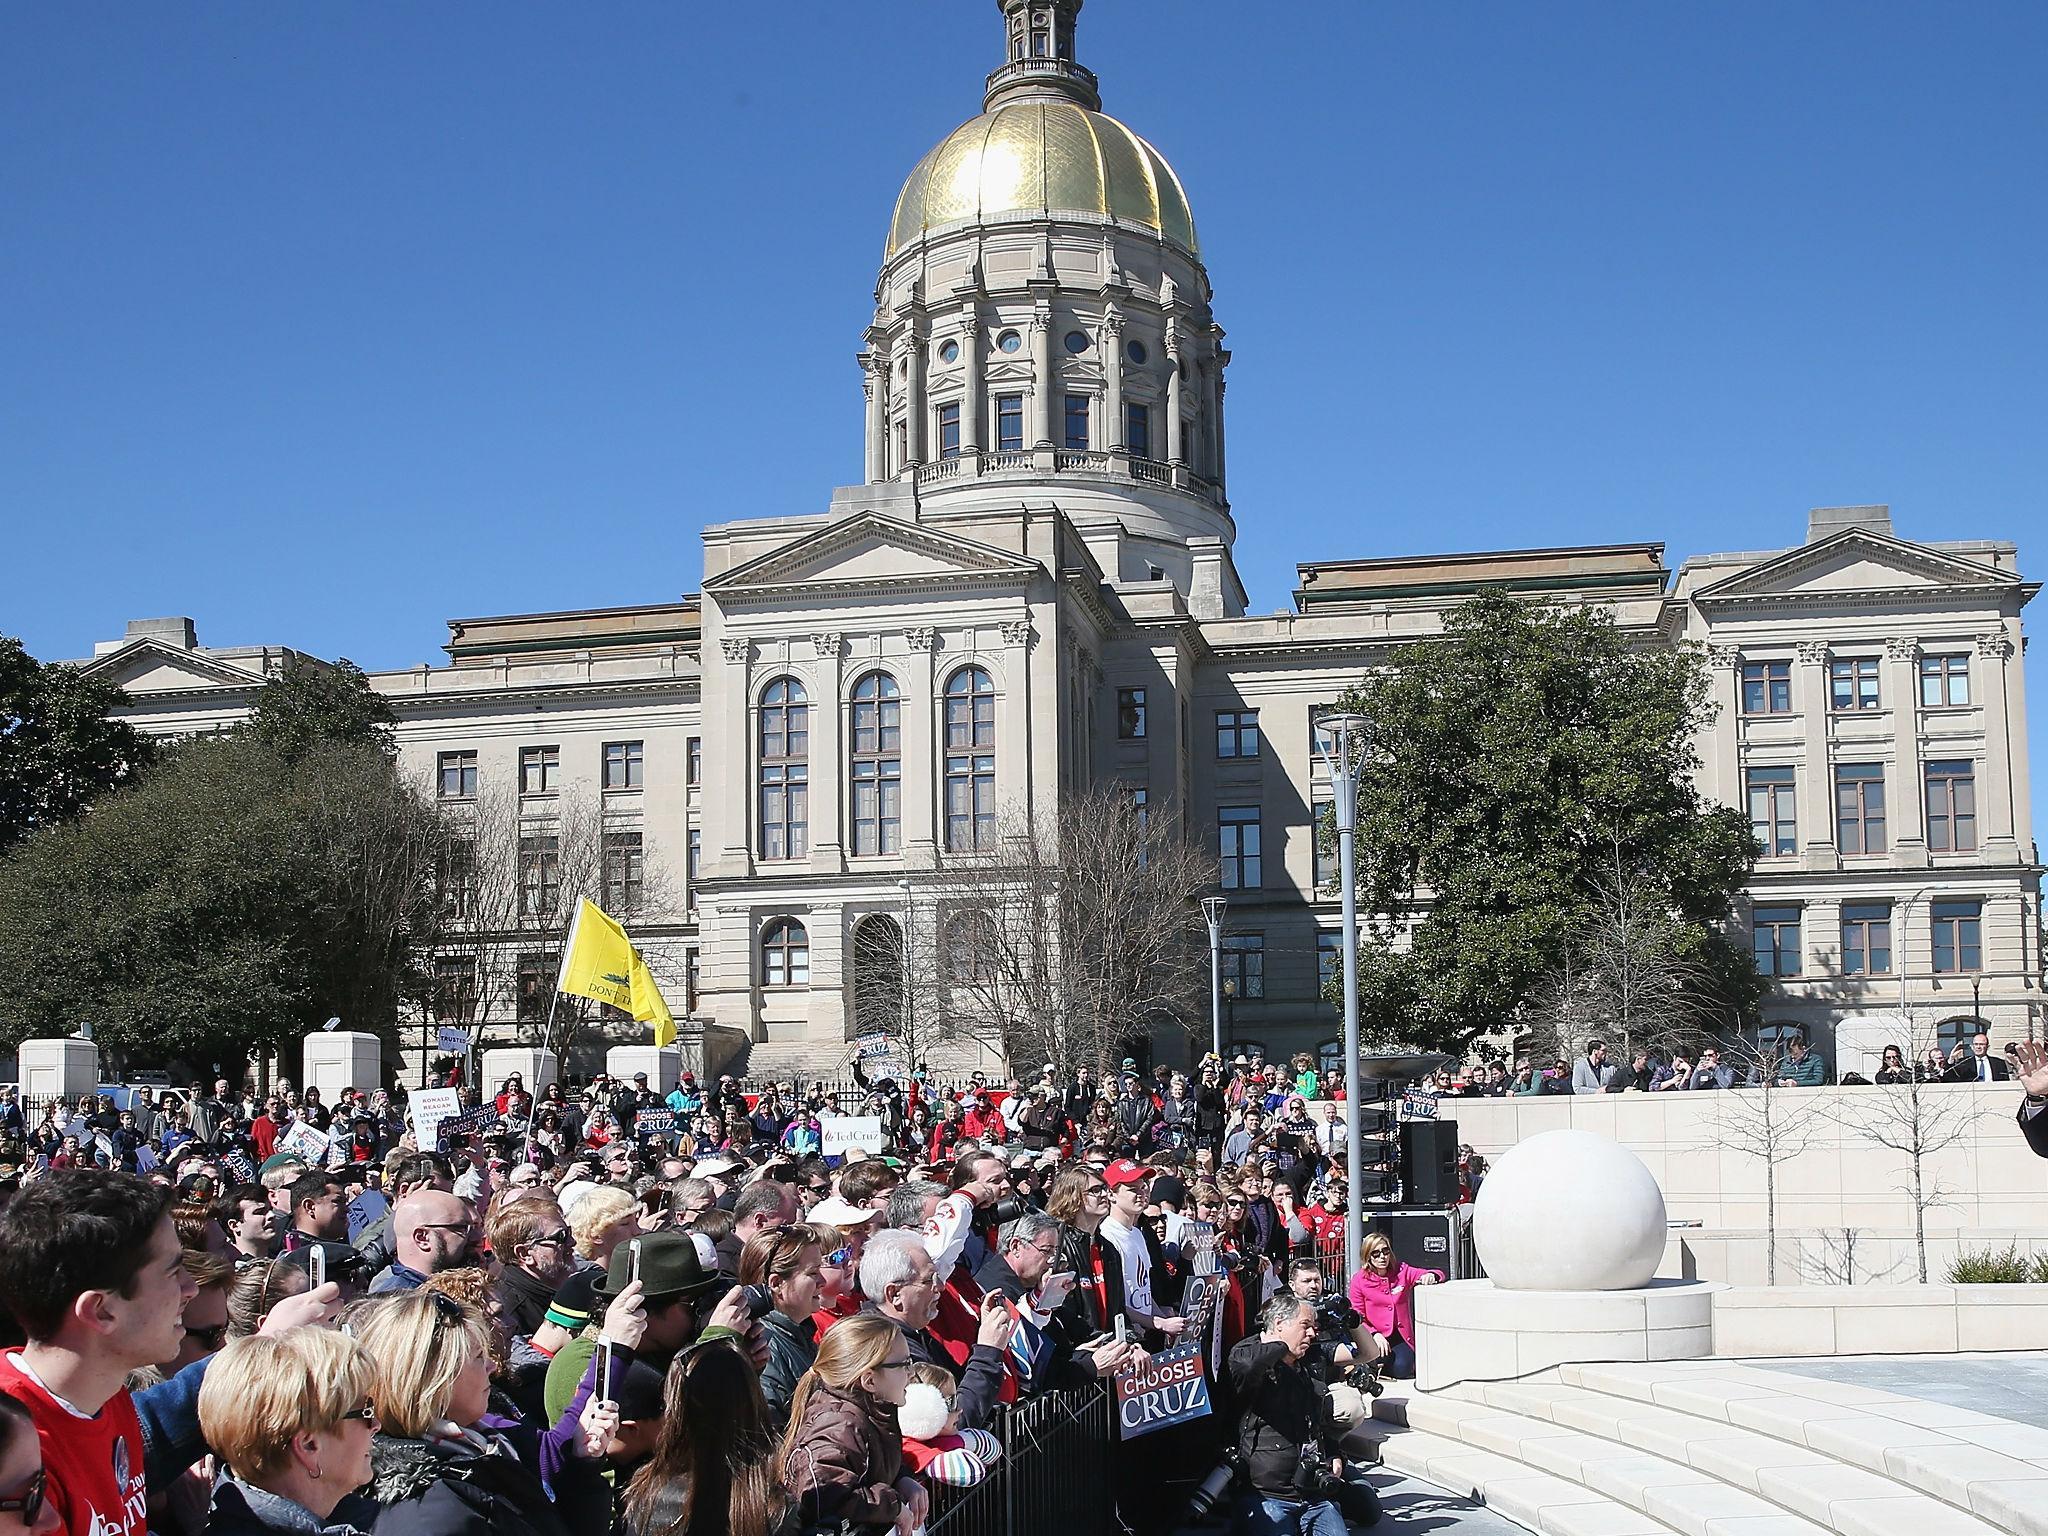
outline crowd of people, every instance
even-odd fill
[[[670,1094],[602,1078],[578,1092],[496,1083],[421,1147],[403,1093],[247,1092],[221,1080],[180,1100],[53,1105],[29,1128],[0,1184],[0,1297],[15,1335],[0,1355],[0,1527],[106,1536],[319,1532],[430,1536],[523,1530],[656,1536],[787,1536],[820,1528],[918,1531],[936,1489],[979,1483],[1000,1466],[1003,1405],[1104,1380],[1199,1330],[1235,1406],[1248,1519],[1313,1506],[1260,1476],[1270,1380],[1286,1383],[1288,1422],[1308,1405],[1327,1444],[1326,1475],[1342,1481],[1343,1372],[1413,1369],[1413,1289],[1438,1277],[1400,1265],[1383,1239],[1346,1255],[1342,1091],[1311,1065],[1206,1059],[1192,1074],[1121,1072],[935,1089],[921,1077],[861,1082],[851,1105],[817,1092],[685,1080]],[[825,1157],[819,1111],[863,1108],[884,1123],[880,1145]],[[1197,1272],[1213,1303],[1184,1312]]]

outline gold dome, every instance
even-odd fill
[[[1000,105],[954,130],[916,165],[898,197],[885,254],[886,260],[934,228],[1018,214],[1068,214],[1133,223],[1152,229],[1193,256],[1200,256],[1192,214],[1179,178],[1155,148],[1115,119],[1066,101],[1026,100]]]

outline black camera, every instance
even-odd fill
[[[1032,1209],[1028,1202],[1012,1194],[996,1202],[987,1208],[984,1217],[986,1224],[992,1227],[1000,1227],[1029,1213]]]
[[[758,1320],[775,1309],[775,1301],[768,1286],[760,1284],[739,1286],[749,1317]]]
[[[1219,1463],[1203,1479],[1189,1499],[1189,1516],[1195,1521],[1203,1521],[1209,1517],[1234,1483],[1241,1468],[1241,1455],[1235,1448],[1225,1449]]]
[[[1315,1301],[1314,1306],[1319,1332],[1325,1335],[1336,1334],[1348,1341],[1351,1334],[1361,1323],[1361,1316],[1341,1293],[1332,1291],[1324,1294]]]

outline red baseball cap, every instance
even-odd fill
[[[1103,1171],[1102,1177],[1106,1185],[1113,1189],[1121,1186],[1145,1182],[1151,1178],[1155,1171],[1128,1158],[1123,1158],[1110,1163]]]

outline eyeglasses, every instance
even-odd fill
[[[201,1329],[188,1326],[184,1328],[185,1336],[198,1342],[210,1352],[218,1351],[224,1347],[228,1331],[228,1325],[224,1324]]]
[[[905,1370],[911,1368],[915,1363],[912,1358],[907,1357],[900,1360],[885,1361],[876,1369],[885,1370]]]
[[[852,1244],[846,1244],[834,1249],[824,1256],[824,1262],[835,1267],[841,1267],[849,1263],[853,1256],[854,1250]]]
[[[367,1401],[359,1407],[341,1416],[341,1422],[345,1423],[352,1420],[359,1420],[373,1429],[380,1427],[380,1417],[373,1403]]]
[[[551,1246],[560,1247],[568,1245],[573,1241],[573,1236],[569,1229],[563,1228],[532,1240],[531,1246]]]
[[[39,1468],[22,1484],[20,1493],[0,1498],[0,1512],[19,1512],[24,1525],[33,1527],[43,1510],[45,1487],[45,1469]]]
[[[459,1328],[465,1324],[466,1311],[463,1305],[452,1298],[438,1292],[429,1292],[434,1306],[437,1326],[445,1324],[450,1327]]]

